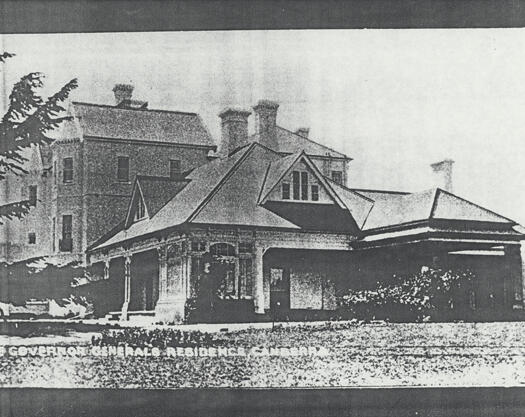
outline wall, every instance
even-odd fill
[[[348,186],[348,172],[347,174],[348,166],[348,162],[344,160],[334,159],[330,160],[324,157],[309,156],[312,161],[317,167],[325,177],[332,178],[331,171],[341,171],[343,174],[343,185]]]
[[[132,189],[134,179],[136,175],[169,176],[169,159],[180,159],[182,172],[189,170],[208,162],[207,156],[208,150],[200,148],[193,148],[151,143],[147,144],[141,143],[99,140],[85,138],[86,169],[85,204],[87,214],[86,241],[89,245],[113,228],[121,221],[125,215]],[[129,181],[120,183],[117,179],[117,156],[129,156]]]

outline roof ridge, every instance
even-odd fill
[[[504,219],[513,224],[519,224],[513,220],[507,217],[501,215],[493,211],[482,206],[457,195],[449,191],[440,188],[436,188],[436,190],[438,190],[443,193],[450,195],[458,199],[490,213],[496,216]]]
[[[297,133],[290,130],[281,126],[275,126],[292,134],[308,141],[315,144],[323,147],[331,151],[339,154],[344,156],[346,158],[351,159],[351,158],[347,156],[347,155],[328,146],[318,142],[305,136],[299,135]]]
[[[342,184],[338,183],[330,178],[326,176],[323,177],[329,181],[329,182],[333,183],[347,191],[348,191],[361,197],[373,203],[375,203],[376,202],[372,199],[368,197],[362,195],[358,192],[353,190],[348,187],[347,187]]]
[[[359,193],[360,191],[365,192],[374,192],[391,194],[395,194],[410,195],[415,193],[410,192],[391,190],[379,190],[375,189],[357,188],[347,188],[350,190]]]
[[[199,114],[195,112],[188,112],[173,110],[156,109],[146,108],[133,109],[122,107],[117,107],[113,105],[104,104],[96,103],[92,103],[77,101],[73,101],[72,104],[75,105],[80,105],[96,107],[108,108],[116,110],[132,111],[137,112],[137,111],[148,112],[156,112],[163,113],[178,114],[191,116],[195,116],[199,117]]]
[[[246,158],[249,153],[254,149],[257,144],[258,143],[254,142],[248,147],[244,151],[244,152],[234,164],[224,175],[219,182],[206,196],[201,202],[198,206],[187,218],[184,222],[189,222],[198,215],[215,194],[216,194],[231,175],[237,170],[240,165]],[[228,159],[226,158],[221,161],[225,161]]]

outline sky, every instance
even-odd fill
[[[251,108],[260,98],[279,102],[278,125],[291,130],[304,126],[310,128],[310,137],[352,157],[347,179],[350,187],[418,191],[435,186],[428,164],[447,158],[455,159],[453,192],[525,225],[525,29],[412,29],[405,30],[295,30],[72,34],[0,35],[4,50],[18,54],[2,66],[6,92],[24,74],[37,71],[47,74],[45,93],[51,94],[72,78],[79,78],[79,87],[72,95],[73,100],[107,104],[114,104],[112,89],[115,83],[132,83],[135,87],[134,98],[148,101],[151,108],[196,112],[200,114],[215,140],[220,140],[220,121],[217,115],[224,107]]]

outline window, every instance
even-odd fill
[[[239,260],[239,292],[240,297],[245,298],[251,298],[253,290],[252,265],[252,258],[243,258]]]
[[[73,181],[73,158],[68,157],[63,159],[63,183],[72,183]]]
[[[62,218],[62,238],[60,242],[60,251],[68,252],[72,251],[72,215],[63,215]]]
[[[319,201],[319,187],[317,184],[313,184],[311,187],[311,197],[312,201]]]
[[[288,183],[283,183],[282,186],[282,199],[287,200],[291,199],[290,198],[290,184]]]
[[[30,232],[28,235],[28,243],[31,244],[36,244],[36,234],[34,232]]]
[[[29,186],[29,201],[31,205],[36,206],[37,202],[37,186],[35,185],[31,185],[33,186]]]
[[[135,212],[134,220],[137,221],[142,219],[145,218],[146,214],[145,205],[142,196],[138,195],[137,196],[137,202]]]
[[[293,191],[293,199],[295,200],[299,200],[300,196],[300,172],[298,171],[293,171],[292,175]]]
[[[172,179],[176,179],[180,176],[181,172],[181,162],[180,160],[176,160],[170,159],[169,162],[169,170],[170,178]]]
[[[301,199],[304,200],[308,200],[308,173],[306,172],[301,172]]]
[[[123,156],[119,156],[117,162],[117,180],[123,182],[128,182],[129,180],[129,157]]]
[[[342,171],[332,171],[332,180],[337,183],[340,184],[342,184],[343,180],[342,175]]]

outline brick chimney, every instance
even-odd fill
[[[300,127],[294,132],[298,135],[307,138],[309,137],[309,131],[310,129],[306,127]]]
[[[255,115],[255,133],[258,141],[263,145],[275,150],[278,150],[277,141],[277,137],[276,122],[277,112],[279,105],[278,103],[268,100],[260,100],[253,108]]]
[[[440,188],[444,190],[449,192],[453,192],[453,167],[454,161],[451,159],[447,159],[431,164],[430,166],[434,175],[435,185]]]
[[[115,98],[115,104],[116,106],[120,105],[123,101],[130,101],[131,99],[134,88],[134,86],[130,84],[116,84],[113,89],[114,94]]]
[[[248,144],[248,118],[251,113],[250,111],[240,110],[239,109],[227,108],[218,115],[221,119],[221,134],[222,136],[220,149],[219,153],[223,156],[228,156],[238,148]]]

